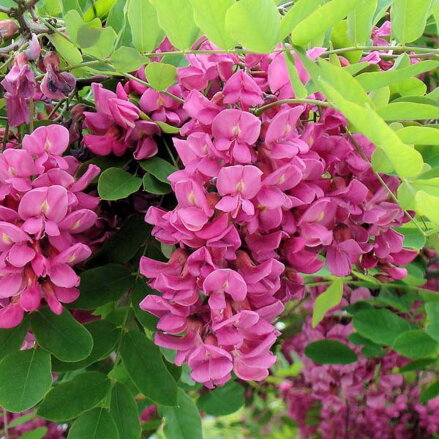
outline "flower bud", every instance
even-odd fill
[[[35,60],[39,58],[41,51],[41,47],[38,39],[36,35],[32,33],[32,37],[29,42],[29,46],[28,47],[24,52],[28,59],[31,60]]]
[[[10,38],[14,36],[18,31],[18,25],[12,20],[6,19],[8,20],[1,20],[0,23],[0,39],[5,38]]]

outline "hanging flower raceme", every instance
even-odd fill
[[[100,198],[82,192],[100,171],[96,165],[89,165],[81,177],[76,176],[81,164],[72,156],[62,156],[69,144],[69,135],[66,128],[56,125],[37,128],[32,134],[24,136],[21,148],[9,148],[0,153],[0,328],[8,328],[18,325],[26,312],[35,311],[44,300],[53,312],[58,314],[62,313],[62,303],[70,303],[78,297],[79,277],[72,267],[88,258],[92,252],[88,244],[87,231],[98,221],[95,211]]]
[[[243,380],[263,380],[275,359],[270,350],[278,335],[272,321],[283,311],[283,302],[301,297],[304,290],[300,273],[314,274],[325,264],[333,275],[348,276],[355,269],[367,271],[383,280],[402,279],[408,271],[398,266],[408,264],[417,253],[403,249],[403,236],[392,229],[407,220],[371,169],[369,160],[375,147],[362,135],[349,135],[345,118],[331,108],[276,101],[295,97],[289,81],[284,54],[248,55],[241,59],[233,55],[188,55],[190,66],[179,69],[179,85],[186,97],[183,108],[190,117],[173,143],[185,168],[169,176],[178,204],[172,212],[151,206],[145,220],[154,226],[152,233],[162,243],[179,246],[167,264],[143,257],[140,272],[150,279],[150,285],[163,294],[147,296],[140,306],[160,318],[155,340],[158,345],[177,350],[176,363],[190,365],[193,379],[210,387],[227,382],[232,371]],[[400,183],[396,177],[382,176],[387,186],[394,192]],[[303,84],[310,79],[298,58],[296,64]],[[322,50],[314,49],[308,56],[317,56]]]

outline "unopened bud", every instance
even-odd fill
[[[29,46],[28,47],[24,52],[28,59],[31,60],[35,60],[39,58],[41,51],[41,47],[38,39],[36,35],[32,33],[32,37],[29,42]]]
[[[10,38],[14,36],[18,31],[19,29],[17,24],[12,20],[6,19],[8,20],[1,20],[0,23],[0,39],[3,38]]]

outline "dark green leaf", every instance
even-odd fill
[[[319,364],[348,364],[357,361],[357,356],[353,350],[344,344],[334,340],[321,340],[308,344],[305,349],[305,355],[306,355],[315,362]]]
[[[439,341],[439,302],[428,302],[425,304],[425,308],[427,315],[427,319],[426,332],[433,338],[437,341]]]
[[[433,364],[436,360],[432,358],[423,358],[425,359],[420,359],[412,361],[400,369],[401,372],[408,372],[418,370],[422,370]]]
[[[178,389],[178,407],[163,407],[162,410],[163,415],[166,419],[166,423],[164,428],[164,432],[167,439],[202,439],[202,434],[201,419],[197,408],[192,399],[182,390]]]
[[[81,273],[81,278],[80,289],[81,293],[78,299],[70,305],[72,308],[87,309],[92,309],[105,304],[111,301],[117,300],[131,287],[133,279],[129,271],[119,264],[109,264],[104,266],[99,267],[88,270]]]
[[[148,312],[142,310],[139,306],[140,302],[149,294],[158,294],[158,292],[149,288],[143,279],[140,279],[136,284],[130,296],[131,301],[134,312],[138,321],[146,328],[152,331],[155,331],[157,327],[158,318]]]
[[[109,168],[102,173],[99,179],[98,186],[98,192],[100,197],[105,200],[117,200],[125,198],[137,191],[138,191],[142,183],[141,179],[119,168]]]
[[[50,388],[52,381],[50,361],[50,354],[40,349],[31,349],[12,353],[5,357],[0,363],[0,406],[6,410],[13,412],[22,412],[36,405],[44,396]]]
[[[236,382],[230,382],[225,385],[203,394],[199,398],[197,402],[198,408],[202,411],[214,416],[221,416],[230,414],[236,411],[244,405],[244,388]]]
[[[425,404],[430,400],[437,397],[439,394],[439,381],[436,381],[428,386],[421,394],[420,397],[420,403]]]
[[[167,369],[163,361],[159,348],[141,332],[130,331],[123,336],[120,350],[122,358],[129,376],[143,394],[155,402],[164,405],[174,406],[177,402],[177,387],[175,381]]]
[[[24,319],[20,325],[10,329],[0,329],[0,358],[2,358],[8,354],[14,351],[18,351],[21,347],[24,339],[29,329],[29,323],[28,319]]]
[[[52,360],[52,368],[54,371],[61,372],[84,368],[98,361],[107,357],[113,351],[121,331],[113,324],[105,320],[97,320],[85,324],[85,328],[89,331],[93,339],[93,348],[89,356],[83,360],[78,362],[62,362],[55,359]]]
[[[143,187],[146,192],[153,194],[159,195],[163,195],[171,192],[171,188],[169,184],[166,184],[160,181],[154,177],[150,174],[145,174],[143,178]]]
[[[91,334],[76,320],[72,316],[68,310],[64,310],[61,315],[55,315],[47,306],[33,313],[31,319],[32,330],[39,344],[61,361],[72,362],[83,360],[91,353],[93,346],[93,340]]]
[[[393,349],[402,355],[409,358],[418,359],[433,356],[437,350],[437,342],[422,330],[420,329],[416,329],[414,330],[406,331],[398,336],[393,343]]]
[[[371,310],[364,310],[355,314],[353,320],[354,328],[363,336],[378,344],[392,345],[394,341],[401,333],[412,329],[410,323],[393,313],[385,309],[375,309]]]
[[[166,178],[178,169],[170,163],[165,160],[157,156],[144,161],[139,162],[142,168],[147,171],[159,180],[165,183],[170,183]]]
[[[48,431],[48,427],[40,427],[31,431],[27,431],[27,432],[20,436],[20,439],[43,439]]]
[[[110,390],[111,383],[105,375],[97,372],[86,372],[76,376],[69,381],[63,382],[52,389],[46,396],[40,405],[37,412],[39,416],[57,422],[69,420],[74,418],[91,409],[101,402]]]
[[[134,397],[125,385],[120,383],[116,383],[112,390],[110,406],[110,414],[112,415],[118,429],[120,438],[127,439],[139,439],[140,437],[141,430],[137,405]]]
[[[68,435],[68,439],[126,439],[119,435],[114,419],[105,408],[99,407],[101,408],[96,408],[80,416],[72,425]]]

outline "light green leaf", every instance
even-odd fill
[[[141,179],[119,168],[110,168],[101,173],[98,183],[98,192],[100,197],[104,200],[116,200],[126,198],[139,189],[142,183]]]
[[[159,25],[156,11],[149,1],[145,0],[129,0],[128,11],[128,21],[130,25],[133,42],[134,47],[141,52],[150,52],[157,48],[164,35],[162,30]]]
[[[20,439],[43,439],[47,433],[48,429],[47,427],[40,427],[31,431],[27,431],[27,432],[20,436]]]
[[[431,195],[421,190],[416,193],[415,197],[416,209],[418,213],[425,216],[435,223],[435,224],[439,225],[439,197],[437,196]]]
[[[197,408],[192,400],[182,389],[178,389],[178,407],[162,407],[162,413],[166,420],[164,432],[167,439],[202,439],[202,432],[201,419]]]
[[[170,134],[175,134],[179,133],[180,129],[179,128],[166,123],[167,122],[158,121],[154,121],[159,127],[163,133]]]
[[[432,105],[409,102],[399,102],[395,103],[391,103],[378,109],[377,112],[384,120],[390,121],[413,120],[435,119],[439,119],[439,107]]]
[[[141,332],[129,331],[123,336],[120,351],[123,362],[130,377],[134,383],[143,394],[155,402],[164,405],[172,406],[177,404],[177,387],[174,379],[168,370],[163,361],[159,348]]]
[[[104,374],[97,372],[86,372],[75,376],[72,380],[60,383],[49,392],[38,408],[37,415],[52,421],[58,422],[70,420],[91,409],[101,402],[110,390],[111,384],[109,380]]]
[[[370,37],[371,31],[373,24],[373,20],[378,3],[378,0],[360,0],[353,11],[347,16],[348,32],[347,37],[355,43],[360,45],[364,45]]]
[[[197,402],[197,405],[200,410],[212,416],[224,416],[233,413],[244,405],[244,388],[236,382],[231,382],[219,387],[211,391],[205,393],[200,396]]]
[[[144,161],[139,162],[141,167],[162,182],[169,183],[168,176],[177,170],[177,168],[167,161],[159,157],[156,156]]]
[[[375,72],[368,72],[360,74],[355,78],[366,91],[374,90],[389,85],[394,84],[405,79],[436,69],[439,65],[439,61],[428,60],[430,61],[422,61],[400,69]]]
[[[427,90],[427,85],[421,80],[415,77],[411,77],[398,82],[390,86],[391,94],[397,94],[401,96],[424,96]]]
[[[293,6],[290,9],[281,20],[280,27],[280,39],[283,40],[289,35],[298,24],[312,13],[324,0],[301,0],[303,1],[294,2]]]
[[[272,0],[241,0],[228,9],[226,16],[226,29],[235,40],[248,50],[260,53],[270,53],[280,41],[280,17],[276,7]]]
[[[108,55],[109,57],[113,51],[117,36],[115,32],[110,26],[99,31],[99,39],[92,45],[88,47],[83,49],[83,52],[88,55],[101,59],[105,59]]]
[[[431,8],[432,0],[394,0],[391,10],[392,34],[403,44],[417,40],[422,34],[425,28],[426,22]]]
[[[292,54],[288,50],[285,54],[285,60],[289,75],[294,94],[296,98],[306,98],[309,94],[306,87],[305,87],[300,78],[295,64],[295,60]]]
[[[165,90],[176,82],[177,76],[177,71],[176,67],[172,65],[159,62],[152,62],[146,66],[145,70],[145,74],[149,84],[151,85],[151,87],[159,91]]]
[[[234,0],[189,0],[193,7],[195,21],[205,35],[217,46],[224,49],[229,49],[234,46],[235,42],[231,37],[226,30],[225,20],[227,9],[234,4]]]
[[[315,327],[322,321],[326,313],[331,309],[336,306],[341,302],[343,291],[343,278],[336,278],[327,289],[316,298],[314,304],[313,309],[312,322],[312,326]]]
[[[50,354],[41,349],[30,349],[12,353],[6,356],[0,363],[0,406],[4,409],[15,413],[22,412],[31,408],[37,404],[44,396],[50,388],[52,381],[50,359]]]
[[[193,13],[193,9],[188,0],[150,0],[150,1],[156,9],[159,23],[161,28],[162,28],[173,45],[179,49],[189,49],[194,43],[199,35],[199,30],[195,23]]]
[[[102,407],[98,407],[88,412],[79,417],[72,425],[68,435],[68,439],[125,439],[125,437],[120,437],[114,420],[109,411]]]
[[[439,129],[430,127],[420,126],[408,126],[410,127],[405,127],[397,131],[397,134],[402,141],[407,144],[424,145],[439,145]]]
[[[117,264],[110,264],[83,271],[80,276],[81,277],[80,290],[81,294],[76,301],[69,305],[73,308],[84,309],[92,309],[112,301],[118,300],[132,285],[133,279],[129,270],[121,265]]]
[[[349,364],[358,360],[356,353],[346,345],[334,340],[324,339],[326,340],[321,340],[308,344],[305,348],[305,355],[318,364]]]
[[[49,39],[56,49],[57,53],[70,65],[78,65],[82,63],[83,59],[81,54],[74,44],[67,40],[59,34],[52,34],[48,36],[48,40]]]
[[[117,382],[113,387],[111,395],[110,412],[116,424],[121,439],[139,439],[141,434],[141,428],[139,418],[137,405],[133,395],[124,384]]]
[[[38,342],[42,347],[50,352],[61,361],[72,362],[83,360],[91,353],[93,346],[93,340],[91,334],[76,320],[72,316],[68,310],[64,310],[61,315],[55,315],[47,306],[33,313],[31,319],[32,331]]]
[[[356,103],[347,101],[335,88],[326,83],[325,88],[326,95],[335,103],[337,107],[357,129],[367,137],[383,151],[397,173],[402,177],[413,177],[417,175],[421,172],[423,165],[422,155],[419,152],[402,142],[397,135],[383,120],[373,109],[361,106]]]
[[[307,17],[302,20],[294,29],[292,37],[293,43],[303,47],[308,43],[334,26],[349,14],[356,6],[359,0],[331,0],[318,8]]]
[[[143,178],[143,188],[146,192],[157,195],[163,195],[171,192],[171,188],[170,185],[162,182],[157,179],[150,174],[145,174]]]
[[[395,340],[393,346],[394,350],[404,356],[409,358],[418,359],[433,356],[437,350],[437,342],[422,330],[420,329],[413,330],[407,331],[398,336]]]
[[[397,337],[403,332],[413,329],[409,322],[386,309],[373,309],[371,310],[364,310],[359,312],[354,315],[353,322],[354,327],[359,334],[369,339],[378,344],[392,345]]]
[[[88,8],[84,14],[84,21],[90,21],[96,17],[102,18],[106,17],[117,0],[97,0],[93,1],[93,5]]]
[[[138,69],[149,61],[145,57],[141,56],[139,52],[134,48],[122,46],[115,51],[111,56],[110,60],[112,64],[117,71],[124,72],[130,72],[134,71]]]

